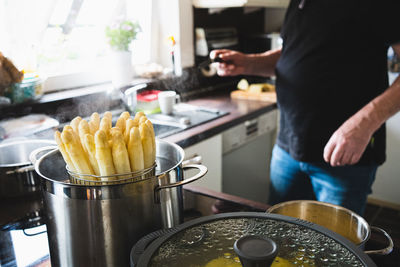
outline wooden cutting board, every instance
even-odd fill
[[[236,90],[231,92],[231,98],[234,99],[240,99],[253,100],[271,102],[276,102],[276,92],[274,91],[269,92],[253,93],[242,90]]]

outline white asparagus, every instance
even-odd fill
[[[89,124],[90,132],[93,136],[99,128],[100,126],[100,117],[98,113],[97,112],[93,112],[90,118]]]
[[[112,141],[112,153],[113,161],[116,173],[119,174],[130,173],[131,171],[129,157],[126,145],[123,139],[122,132],[118,129],[120,128],[116,128],[111,131]]]
[[[84,139],[86,134],[90,134],[90,128],[88,122],[86,120],[82,119],[79,124],[78,130],[80,141],[83,146],[84,142]],[[86,153],[87,151],[84,145],[83,148],[85,149]]]
[[[138,127],[138,124],[135,124],[135,123],[133,119],[130,118],[126,120],[126,124],[124,136],[124,140],[127,145],[129,142],[130,135],[130,131],[132,128],[133,127]]]
[[[80,116],[78,116],[74,118],[70,123],[71,127],[73,128],[74,132],[78,134],[79,132],[79,124],[82,119]]]
[[[143,149],[139,128],[137,127],[132,127],[130,131],[130,136],[128,146],[128,151],[130,162],[130,164],[132,172],[139,171],[144,169],[144,162]]]
[[[101,120],[99,130],[102,130],[106,135],[107,140],[110,139],[110,130],[112,126],[112,123],[109,117],[110,116],[104,116]]]
[[[110,176],[115,174],[115,170],[112,158],[112,155],[111,150],[109,146],[106,134],[103,130],[98,130],[95,135],[95,136],[96,158],[99,166],[100,175],[103,176]]]
[[[85,134],[84,138],[83,139],[84,148],[85,148],[88,155],[89,161],[95,174],[95,175],[99,176],[100,175],[100,171],[98,163],[96,157],[96,149],[95,145],[94,136],[91,134]]]
[[[145,116],[144,112],[140,112],[142,111],[136,113],[134,118],[135,124],[139,125],[140,118],[144,116],[145,118],[146,114]]]
[[[149,129],[151,133],[152,137],[151,139],[152,143],[152,148],[153,150],[152,155],[153,159],[152,157],[152,162],[154,163],[156,159],[156,149],[155,134],[153,125],[150,120],[146,120],[145,122]]]
[[[156,157],[153,155],[153,148],[152,135],[150,130],[147,124],[146,123],[142,123],[139,127],[140,134],[143,148],[144,168],[148,168],[152,166],[154,164],[154,160],[152,160]]]
[[[94,172],[86,156],[86,154],[82,148],[82,147],[77,136],[75,136],[73,132],[69,130],[65,131],[62,131],[61,138],[65,146],[67,152],[76,170],[79,174],[89,174],[93,176]]]
[[[75,167],[67,151],[66,150],[64,143],[63,143],[61,138],[61,134],[58,130],[54,133],[54,137],[58,146],[59,150],[61,153],[63,158],[67,165],[69,170],[76,173],[77,172]]]

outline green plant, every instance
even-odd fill
[[[117,22],[111,26],[107,26],[105,31],[108,42],[112,49],[119,51],[129,51],[129,46],[131,42],[135,39],[137,35],[141,30],[139,24],[135,22],[124,20],[126,21]]]

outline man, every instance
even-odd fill
[[[376,174],[377,167],[385,161],[385,121],[400,110],[400,77],[388,88],[387,65],[387,52],[389,45],[400,56],[400,28],[397,21],[397,13],[400,9],[400,0],[371,1],[321,0],[316,1],[292,0],[288,8],[281,34],[283,41],[283,48],[259,54],[245,54],[229,50],[216,50],[211,52],[210,58],[220,57],[224,63],[215,63],[220,76],[226,76],[243,74],[248,75],[270,76],[276,75],[276,83],[278,103],[280,110],[280,129],[271,162],[271,181],[270,204],[295,199],[314,199],[343,206],[363,215],[367,198]]]

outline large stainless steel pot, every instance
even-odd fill
[[[46,146],[55,145],[55,141],[51,140],[30,139],[28,140],[22,140],[4,143],[0,144],[0,198],[12,198],[25,196],[40,190],[40,179],[36,173],[29,159],[30,153],[36,149]]]
[[[340,206],[328,203],[311,200],[295,200],[280,203],[273,206],[268,209],[267,212],[271,213],[284,215],[297,218],[323,226],[345,237],[364,250],[365,244],[369,239],[372,230],[384,235],[388,241],[388,245],[386,248],[378,250],[365,251],[366,254],[388,255],[393,249],[393,242],[390,236],[381,228],[370,226],[363,217],[350,210]]]
[[[183,149],[176,145],[165,141],[157,140],[156,174],[144,180],[104,186],[84,185],[71,183],[61,155],[57,149],[49,152],[38,160],[35,165],[36,172],[42,177],[44,198],[47,217],[47,225],[52,266],[86,266],[129,266],[129,252],[134,243],[143,236],[157,229],[175,226],[182,222],[182,185],[197,180],[206,174],[207,168],[201,165],[182,165],[184,154]],[[195,168],[200,172],[196,175],[184,180],[184,169]]]

